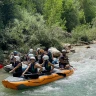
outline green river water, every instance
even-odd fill
[[[77,69],[75,70],[73,75],[67,78],[56,81],[45,85],[29,89],[23,90],[14,90],[5,88],[2,84],[2,80],[9,76],[10,75],[3,70],[4,69],[0,70],[0,96],[96,96],[96,46],[95,44],[90,46],[92,47],[89,49],[87,49],[83,47],[83,48],[81,47],[79,51],[77,49],[77,52],[73,54],[70,54],[70,64],[74,66]]]

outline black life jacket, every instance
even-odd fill
[[[38,73],[37,68],[34,68],[36,63],[33,64],[32,63],[28,71],[32,73],[37,73],[37,71]]]
[[[14,71],[17,72],[22,72],[22,63],[21,66],[20,66]],[[17,62],[13,62],[12,65],[14,68],[21,62],[15,61]]]
[[[48,65],[49,61],[47,59],[44,64],[44,66],[46,70],[47,71],[51,71],[51,66]]]
[[[59,62],[59,68],[65,68],[67,64],[68,63],[63,63]]]
[[[69,62],[69,60],[67,56],[61,56],[60,58],[60,62],[61,64],[63,59],[63,62],[68,64]]]
[[[50,52],[48,52],[49,60],[52,64],[53,59],[52,58],[52,53]]]
[[[41,54],[39,62],[39,64],[42,64],[43,62],[43,58],[44,54]]]

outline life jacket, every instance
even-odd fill
[[[52,53],[50,52],[48,52],[49,60],[52,64],[53,59],[52,58]]]
[[[28,71],[32,73],[37,73],[37,71],[38,73],[37,68],[34,68],[36,63],[33,64],[32,63]]]
[[[59,62],[59,68],[65,68],[67,64],[68,63],[63,63]]]
[[[44,64],[44,66],[47,71],[51,71],[51,66],[49,66],[49,61],[47,59]]]
[[[35,56],[37,62],[40,58],[41,57],[40,54],[39,50],[37,52],[36,50],[36,55]]]
[[[23,65],[19,66],[20,67],[16,69],[15,72],[22,72],[22,66]],[[14,68],[21,62],[15,61],[17,62],[13,62],[12,65]]]
[[[43,58],[44,54],[41,54],[39,58],[41,58],[39,60],[39,64],[42,64],[43,62]]]
[[[61,64],[62,63],[67,63],[68,65],[69,61],[69,60],[67,56],[61,56],[59,60]]]

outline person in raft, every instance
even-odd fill
[[[59,59],[59,68],[62,70],[71,68],[70,67],[69,60],[67,54],[67,52],[64,48],[62,51],[62,54]]]
[[[40,56],[41,56],[40,53],[40,48],[37,48],[35,57],[36,59],[36,61],[38,61]]]
[[[43,63],[41,64],[45,69],[41,72],[44,73],[52,73],[53,69],[54,69],[54,65],[50,63],[48,55],[44,55],[43,58]],[[52,67],[52,68],[51,69],[51,67]]]
[[[29,78],[38,77],[38,74],[39,76],[42,70],[42,66],[41,68],[40,64],[37,63],[35,57],[30,57],[30,63],[26,69],[22,74],[22,77],[23,75],[26,79]],[[40,70],[38,72],[38,67]]]
[[[38,57],[38,63],[41,64],[43,63],[43,57],[45,53],[46,52],[42,49],[40,49],[40,53]]]
[[[30,49],[27,55],[27,61],[30,61],[30,57],[34,57],[33,50],[34,49]]]
[[[48,49],[48,54],[47,55],[49,56],[49,60],[52,64],[53,58],[53,54],[51,53],[51,49]]]
[[[18,56],[14,56],[13,60],[14,62],[12,64],[13,68],[10,72],[9,70],[9,73],[13,73],[13,77],[20,77],[22,74],[22,63],[20,61],[20,57]]]

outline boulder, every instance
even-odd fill
[[[65,44],[64,45],[64,49],[69,50],[72,48],[71,44],[67,43]]]
[[[61,52],[57,49],[53,47],[52,47],[48,49],[51,49],[51,53],[52,53],[54,57],[59,57],[61,54]]]

